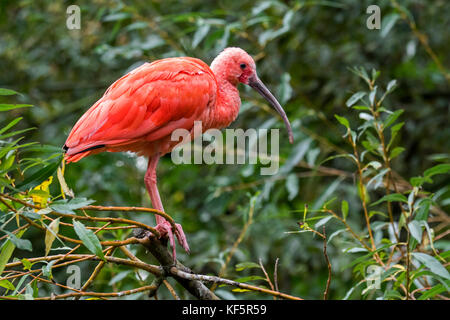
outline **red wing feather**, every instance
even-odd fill
[[[214,74],[206,64],[200,60],[193,58],[168,58],[145,64],[135,69],[112,84],[105,93],[79,120],[73,128],[66,142],[67,156],[67,161],[76,161],[81,158],[78,154],[89,155],[91,149],[101,146],[105,148],[135,143],[140,140],[153,141],[169,134],[178,127],[190,127],[200,116],[211,101],[215,101],[217,86]]]

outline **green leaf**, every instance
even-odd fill
[[[284,34],[290,30],[291,26],[291,22],[294,16],[295,11],[294,10],[290,10],[288,11],[287,11],[283,18],[283,24],[281,28],[277,29],[270,29],[261,33],[258,38],[258,42],[263,46],[268,42]]]
[[[450,275],[449,273],[443,265],[435,258],[427,254],[418,252],[414,252],[410,254],[412,254],[414,258],[415,258],[427,267],[432,272],[435,274],[440,276],[448,280],[450,279]]]
[[[350,125],[348,120],[344,117],[343,117],[336,115],[335,116],[335,117],[339,122],[340,123],[346,127],[348,129],[350,129]]]
[[[432,200],[428,198],[423,198],[425,199],[421,199],[416,202],[416,213],[415,220],[422,221],[426,222],[428,219],[429,212],[431,204],[432,204]]]
[[[224,28],[222,36],[216,43],[216,50],[219,51],[223,50],[227,45],[229,40],[231,24],[229,24]]]
[[[26,290],[25,289],[25,293],[24,295],[26,300],[34,300],[34,295],[33,297],[34,292],[33,288],[32,288],[30,283],[28,283],[25,288]]]
[[[286,187],[288,191],[288,200],[290,201],[294,199],[298,193],[299,189],[299,180],[296,174],[289,174],[286,180]]]
[[[6,279],[1,279],[0,282],[0,287],[6,288],[8,290],[15,290],[15,287],[11,282]]]
[[[384,299],[388,300],[397,299],[399,300],[403,298],[403,297],[398,291],[394,290],[386,290],[386,292],[384,294]]]
[[[404,111],[405,110],[401,109],[390,114],[386,119],[383,124],[384,128],[387,128],[394,123],[397,119]]]
[[[382,185],[383,179],[383,178],[390,169],[388,168],[382,169],[379,173],[369,180],[366,186],[367,190],[368,189],[372,186],[373,183],[373,189],[377,189],[378,187]]]
[[[380,36],[383,38],[387,36],[387,35],[393,27],[398,19],[399,19],[399,15],[396,13],[392,13],[388,14],[382,19]]]
[[[34,128],[25,128],[27,129],[19,130],[15,131],[4,134],[0,136],[0,140],[5,140],[7,138],[27,132],[36,129]]]
[[[104,22],[117,21],[124,20],[132,17],[131,13],[125,12],[117,12],[119,13],[114,13],[103,17],[101,20]]]
[[[7,240],[5,244],[3,246],[0,255],[0,274],[2,273],[12,254],[15,248],[14,242]],[[20,238],[26,230],[27,229],[24,229],[17,233],[17,237]]]
[[[287,159],[282,167],[280,167],[278,174],[286,174],[290,172],[304,157],[309,149],[312,142],[312,139],[308,138],[299,142],[293,149],[288,159]]]
[[[32,107],[34,105],[26,104],[0,104],[0,111],[7,111],[20,108],[28,107]]]
[[[450,152],[449,154],[445,153],[439,153],[437,154],[432,154],[427,157],[429,160],[439,162],[447,162],[447,164],[450,160]]]
[[[375,70],[377,69],[372,69],[372,81],[375,82],[375,80],[379,77],[380,73],[380,71]]]
[[[314,226],[315,230],[316,229],[324,225],[335,216],[328,216],[324,218],[323,218],[317,222]]]
[[[22,276],[17,284],[15,289],[13,293],[12,294],[14,297],[17,294],[22,285],[28,277],[30,275],[26,274],[23,276]]]
[[[425,169],[424,176],[428,178],[429,178],[437,174],[445,174],[450,172],[450,163],[445,163],[447,164],[440,164],[426,170]]]
[[[388,201],[395,202],[403,202],[407,203],[407,199],[404,195],[397,193],[393,193],[395,194],[390,194],[383,197],[377,201],[371,204],[371,206],[377,205],[377,204]]]
[[[397,80],[393,79],[395,80],[391,80],[388,84],[387,87],[386,91],[387,89],[387,92],[390,92],[396,88],[397,84]]]
[[[377,88],[377,87],[376,85],[370,93],[369,96],[369,101],[372,106],[374,105],[376,96]]]
[[[9,95],[14,95],[19,94],[19,93],[13,90],[4,88],[0,88],[0,95],[4,96]]]
[[[394,141],[395,138],[402,127],[403,127],[404,123],[405,122],[400,122],[391,127],[391,135],[390,140],[388,144],[387,149],[390,149],[390,147]]]
[[[255,2],[255,6],[252,9],[251,13],[253,16],[257,15],[261,13],[268,8],[272,6],[279,6],[280,8],[284,8],[284,4],[280,3],[282,2],[270,1],[263,1],[261,2],[256,4]]]
[[[342,210],[343,220],[345,221],[348,215],[349,207],[348,202],[345,200],[343,200],[341,204],[341,212]]]
[[[434,181],[431,179],[431,177],[438,174],[445,174],[449,172],[450,172],[450,164],[446,163],[444,164],[440,164],[428,169],[424,171],[424,177],[418,176],[420,177],[414,177],[410,179],[410,183],[415,187],[417,187],[422,185],[426,182],[431,183]]]
[[[345,228],[341,229],[340,229],[334,232],[329,236],[328,235],[328,239],[327,242],[329,243],[333,238],[342,233],[347,231],[347,229]]]
[[[8,239],[18,248],[23,250],[32,251],[32,245],[30,241],[26,239],[22,239],[12,233],[5,230],[3,231],[8,234]]]
[[[2,171],[6,173],[8,170],[9,169],[13,166],[15,158],[15,154],[13,153],[11,153],[4,158],[0,161],[0,172],[2,172]]]
[[[357,161],[356,157],[352,154],[339,154],[337,155],[331,156],[320,162],[319,165],[321,165],[326,162],[337,158],[343,158],[343,157],[352,159],[356,164],[357,162]]]
[[[291,77],[289,73],[285,72],[284,72],[281,77],[281,82],[277,89],[278,89],[278,94],[277,96],[281,104],[283,105],[285,104],[291,99],[293,92],[292,86],[290,85]]]
[[[433,297],[438,294],[446,292],[447,290],[443,284],[437,284],[437,285],[431,288],[431,289],[424,292],[423,293],[418,299],[419,300],[424,300],[429,299]]]
[[[252,268],[260,268],[260,265],[256,263],[252,262],[243,262],[235,265],[235,270],[237,271],[241,271],[245,269]]]
[[[370,85],[371,83],[371,82],[368,75],[366,71],[363,67],[355,67],[348,69],[352,72],[363,79],[366,83]]]
[[[4,131],[5,132],[16,124],[21,120],[24,118],[21,117],[19,117],[15,119],[10,122],[4,127],[1,130],[0,128],[0,133],[1,135]]]
[[[32,264],[28,259],[24,258],[21,260],[23,267],[23,269],[26,270],[31,270]]]
[[[367,122],[358,128],[358,129],[361,128],[361,129],[365,128],[372,127],[372,123],[371,123],[374,119],[374,118],[371,114],[363,112],[359,113],[359,118],[364,120]]]
[[[55,211],[61,213],[71,214],[75,214],[74,210],[87,206],[96,201],[94,200],[83,198],[75,198],[70,200],[67,199],[55,201],[49,206]]]
[[[37,144],[30,147],[27,150],[27,151],[32,152],[51,153],[52,153],[56,154],[61,153],[61,147],[52,145],[41,144]]]
[[[370,218],[375,215],[379,215],[386,218],[388,217],[384,212],[378,211],[370,211],[369,214],[369,218]]]
[[[90,251],[101,259],[105,261],[106,261],[102,250],[102,247],[99,240],[92,230],[87,229],[81,222],[74,220],[73,221],[74,229],[76,233],[79,238],[88,249]]]
[[[130,24],[125,27],[124,30],[129,31],[136,30],[145,29],[149,27],[148,23],[147,23],[143,21],[139,21]]]
[[[362,106],[359,105],[351,107],[356,110],[361,110],[370,111],[370,107],[366,106]]]
[[[412,177],[410,180],[411,185],[414,187],[418,187],[423,185],[426,181],[426,179],[422,177],[418,176],[420,177]]]
[[[43,168],[39,170],[27,178],[15,187],[18,189],[21,190],[27,190],[33,188],[48,179],[57,169],[62,159],[62,157],[58,157],[57,161],[51,163],[47,165]]]
[[[51,280],[53,278],[52,271],[52,267],[56,260],[53,260],[49,262],[44,266],[42,267],[42,271],[44,276]]]
[[[36,212],[30,210],[27,210],[19,212],[19,214],[34,220],[39,220],[41,217],[41,215]],[[33,208],[32,210],[34,210]]]
[[[205,24],[203,21],[203,23],[196,31],[193,37],[192,44],[192,48],[196,48],[201,41],[205,38],[208,33],[210,29],[210,24]]]
[[[362,282],[361,282],[356,285],[356,286],[349,289],[343,298],[343,300],[348,300],[353,292]]]
[[[418,244],[422,242],[422,234],[423,232],[421,223],[418,221],[414,220],[409,223],[408,224],[408,228],[412,237],[417,240]]]
[[[366,248],[358,247],[352,247],[354,248],[350,248],[346,250],[343,251],[347,253],[352,253],[367,252],[367,249]]]
[[[392,159],[393,159],[402,153],[405,149],[406,148],[400,147],[395,147],[390,153],[389,158]]]
[[[361,92],[361,91],[354,94],[346,101],[346,105],[347,107],[351,107],[353,105],[366,95],[366,92]]]
[[[376,170],[380,169],[382,166],[382,164],[378,161],[373,161],[369,162],[366,166],[368,167],[370,166],[372,167]]]
[[[262,280],[267,281],[265,277],[254,275],[252,276],[242,277],[234,280],[234,281],[242,283],[249,282],[249,281]]]

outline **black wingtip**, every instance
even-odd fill
[[[80,151],[76,153],[72,154],[72,156],[75,155],[89,151],[101,148],[103,148],[107,145],[101,144],[103,145],[98,145],[90,147],[86,149]],[[69,148],[67,145],[65,145],[61,148],[64,150],[64,153],[68,153],[67,152]]]
[[[101,144],[103,145],[99,145],[93,146],[78,152],[72,155],[75,155],[89,151],[101,148],[103,148],[107,145]]]

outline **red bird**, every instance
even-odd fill
[[[216,57],[210,67],[201,60],[189,57],[167,58],[144,64],[125,75],[112,84],[103,95],[78,121],[73,128],[64,146],[66,162],[76,162],[89,155],[105,151],[111,152],[130,151],[149,158],[148,167],[144,180],[153,206],[156,210],[164,211],[157,187],[156,169],[159,158],[173,149],[179,142],[171,140],[171,133],[178,128],[182,128],[193,131],[194,121],[201,121],[203,131],[212,128],[220,129],[228,126],[237,117],[241,103],[237,87],[239,83],[247,84],[261,94],[281,116],[288,130],[290,143],[293,139],[291,127],[283,109],[278,102],[257,76],[255,63],[251,56],[239,48],[227,48]],[[176,224],[176,229],[172,230],[170,223],[160,216],[156,216],[157,228],[161,235],[169,237],[175,259],[175,248],[174,233],[182,247],[189,253],[189,247],[181,225]]]

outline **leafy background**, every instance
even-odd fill
[[[390,80],[397,79],[397,88],[383,103],[391,110],[405,109],[401,118],[405,123],[397,138],[397,144],[406,149],[392,161],[392,169],[405,181],[423,174],[424,170],[440,163],[448,163],[450,146],[448,67],[450,47],[450,6],[448,1],[376,1],[382,12],[382,30],[368,30],[366,8],[375,1],[183,1],[76,1],[81,9],[81,30],[68,30],[66,24],[68,1],[5,1],[0,4],[0,87],[17,90],[22,95],[1,97],[1,102],[31,104],[32,108],[18,109],[1,114],[2,126],[18,116],[23,117],[16,129],[33,128],[21,143],[36,141],[47,147],[29,149],[21,159],[33,158],[34,167],[50,163],[78,118],[98,99],[113,81],[142,63],[166,57],[186,55],[200,58],[209,63],[226,46],[240,46],[255,57],[260,77],[280,100],[294,128],[295,144],[289,146],[282,122],[258,96],[247,88],[240,87],[243,104],[238,118],[231,126],[237,128],[281,128],[280,171],[274,177],[259,176],[259,166],[241,165],[174,165],[167,155],[159,164],[159,188],[166,211],[182,224],[192,249],[190,256],[178,249],[179,259],[199,273],[218,274],[228,252],[247,221],[252,197],[256,197],[253,219],[227,270],[227,276],[234,278],[254,274],[253,269],[235,270],[234,264],[261,259],[270,275],[274,270],[275,259],[279,258],[279,290],[304,298],[321,299],[329,275],[322,251],[322,238],[309,234],[291,234],[285,232],[298,231],[305,204],[312,209],[319,209],[334,197],[338,199],[327,206],[340,210],[343,199],[349,203],[348,223],[357,230],[364,231],[364,218],[355,180],[355,166],[345,158],[335,158],[322,164],[328,157],[353,152],[342,136],[346,132],[333,115],[345,115],[352,125],[362,120],[346,106],[346,101],[356,92],[365,88],[364,82],[348,69],[357,66],[379,70],[378,82],[386,86]],[[65,167],[65,180],[76,196],[95,200],[96,204],[151,207],[142,181],[147,162],[130,154],[103,153]],[[343,253],[352,246],[348,238],[336,236],[327,244],[333,273],[329,298],[342,299],[356,285],[358,274],[349,265],[360,253]],[[132,272],[115,267],[107,267],[94,285],[97,291],[134,288],[136,280]],[[445,213],[450,207],[450,187],[448,175],[437,175],[425,189],[433,193],[435,204]],[[26,235],[33,245],[33,252],[18,249],[14,255],[20,259],[44,250],[43,234],[31,229]],[[225,298],[262,298],[254,293],[232,291],[218,288],[218,294]],[[326,225],[328,236],[343,227],[333,218]],[[87,279],[95,264],[83,263],[83,280]],[[151,216],[127,214],[150,225],[154,222]],[[449,242],[443,236],[436,248],[443,252],[448,250]],[[368,297],[359,287],[348,298]],[[435,235],[448,231],[448,219],[435,231]],[[370,190],[373,202],[385,194],[379,190]],[[59,184],[51,183],[51,194],[58,194]],[[53,277],[63,279],[68,275],[62,270]],[[24,171],[25,178],[34,172],[31,167]],[[330,170],[317,170],[320,164]],[[137,254],[148,260],[143,251]],[[401,211],[396,208],[394,215],[399,216]],[[373,216],[374,222],[383,217]]]

